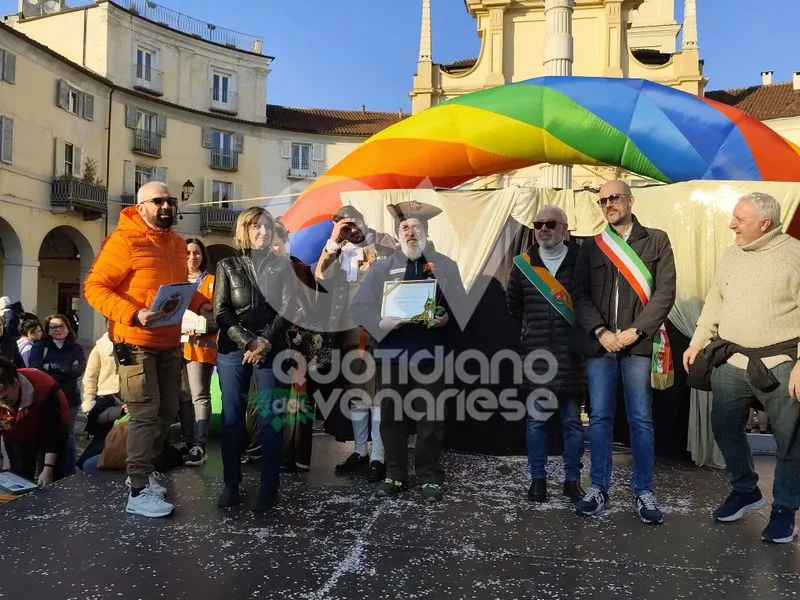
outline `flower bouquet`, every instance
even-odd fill
[[[329,363],[331,351],[329,347],[325,346],[323,336],[318,332],[293,325],[287,329],[286,337],[290,348],[300,353],[306,360],[309,365],[315,358],[317,366]]]
[[[411,319],[411,323],[422,323],[427,329],[434,327],[436,323],[435,319],[443,316],[446,314],[446,310],[443,306],[438,306],[433,298],[429,298],[425,303],[424,307],[422,312]]]

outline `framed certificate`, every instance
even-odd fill
[[[395,317],[409,319],[422,313],[426,302],[430,299],[436,299],[437,283],[435,279],[411,281],[388,281],[384,283],[384,288],[381,312],[381,317]]]

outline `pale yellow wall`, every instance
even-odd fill
[[[764,121],[766,125],[778,133],[782,136],[795,144],[800,145],[800,117],[793,117],[791,118],[776,119]]]
[[[195,191],[186,204],[180,206],[185,219],[178,222],[176,230],[183,235],[198,235],[200,222],[199,207],[195,204],[212,200],[205,197],[206,181],[228,181],[241,186],[245,198],[259,196],[261,188],[261,127],[237,123],[205,115],[201,115],[162,105],[135,96],[117,92],[114,97],[112,119],[114,124],[111,147],[111,172],[109,193],[111,222],[116,223],[120,206],[118,202],[123,193],[124,179],[124,164],[126,160],[156,167],[166,167],[168,171],[168,184],[173,195],[179,198],[184,181],[188,179],[195,185]],[[135,105],[141,109],[164,115],[167,119],[166,136],[161,139],[161,158],[152,158],[132,152],[134,131],[125,127],[125,104]],[[204,126],[244,134],[244,152],[239,155],[238,171],[224,171],[210,168],[210,149],[202,147],[202,130]]]
[[[634,49],[639,48],[657,49],[666,53],[673,53],[676,49],[676,38],[681,26],[675,20],[675,0],[644,0],[643,4],[637,9],[631,11],[629,19],[631,26],[628,31],[629,46]]]

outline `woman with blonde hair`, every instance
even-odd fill
[[[275,253],[272,247],[275,225],[273,217],[263,208],[253,207],[243,211],[238,217],[235,226],[234,240],[238,255],[221,260],[217,267],[214,294],[214,318],[219,329],[217,353],[217,367],[222,395],[222,417],[221,440],[224,480],[224,488],[217,505],[228,508],[238,503],[241,478],[241,453],[244,448],[246,402],[257,402],[261,443],[260,476],[260,492],[252,510],[265,512],[277,504],[281,461],[281,426],[283,410],[288,397],[288,385],[281,389],[273,370],[274,357],[286,347],[285,334],[288,324],[297,317],[296,287],[295,278],[290,259]],[[250,394],[250,379],[255,379],[256,393]]]

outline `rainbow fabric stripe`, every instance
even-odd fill
[[[478,176],[491,175],[546,162],[556,164],[613,165],[667,183],[692,180],[800,181],[800,149],[755,119],[738,109],[645,80],[583,77],[542,77],[458,96],[408,118],[376,134],[324,174],[305,191],[281,219],[291,233],[329,219],[341,206],[339,194],[345,191],[453,187]]]
[[[531,283],[553,307],[557,311],[565,318],[570,325],[575,325],[576,317],[572,298],[564,286],[545,267],[532,265],[527,252],[513,258],[513,262]]]

